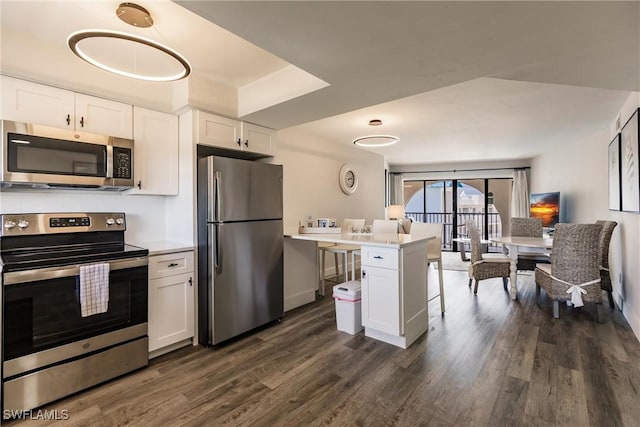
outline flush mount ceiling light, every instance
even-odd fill
[[[136,79],[149,81],[164,82],[179,80],[189,75],[191,71],[191,66],[183,56],[165,45],[144,37],[117,31],[92,29],[75,32],[68,37],[67,42],[70,49],[79,57],[85,61],[101,69],[123,76]],[[151,27],[153,20],[146,9],[131,3],[122,3],[116,11],[117,16],[125,22],[137,28]]]
[[[398,142],[399,138],[395,136],[389,135],[371,135],[367,136],[364,136],[354,139],[353,142],[356,145],[363,147],[367,147],[372,148],[388,146],[392,145]]]

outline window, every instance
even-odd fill
[[[474,221],[485,239],[502,236],[503,232],[508,232],[502,224],[510,224],[510,208],[511,179],[505,178],[495,179],[447,180],[423,180],[405,181],[404,185],[405,209],[405,215],[416,222],[443,223],[443,250],[456,250],[455,242],[451,239],[458,237],[466,237],[466,221],[470,220]],[[503,249],[496,245],[490,245],[489,250],[495,252],[499,252]]]

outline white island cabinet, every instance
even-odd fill
[[[428,330],[426,248],[428,240],[435,237],[418,237],[402,234],[302,234],[292,233],[288,236],[293,239],[317,241],[361,246],[361,290],[362,323],[366,336],[406,349],[423,334]]]

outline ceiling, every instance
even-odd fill
[[[377,149],[393,165],[530,158],[567,139],[607,129],[631,91],[640,91],[640,2],[509,2],[357,1],[353,2],[303,1],[146,1],[139,2],[150,11],[156,24],[141,35],[155,39],[181,52],[191,62],[195,74],[239,89],[292,64],[328,83],[326,87],[243,116],[244,120],[279,129],[295,126],[349,146],[355,137],[373,133],[397,134],[401,141],[392,147]],[[117,87],[134,99],[146,91],[159,95],[171,86],[152,86],[105,73],[79,61],[64,45],[70,32],[91,27],[126,30],[113,13],[119,1],[16,2],[1,0],[2,73],[63,85],[73,76],[74,84],[99,95],[105,87]],[[368,128],[368,120],[383,119],[382,127]],[[46,67],[34,67],[33,58],[46,63]],[[25,52],[37,52],[25,61]]]

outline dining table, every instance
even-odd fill
[[[509,290],[512,301],[517,299],[517,269],[518,253],[528,249],[542,249],[542,253],[550,253],[552,248],[553,242],[552,237],[529,237],[510,236],[506,237],[497,237],[489,239],[493,242],[504,245],[508,249],[510,258],[510,285]]]

